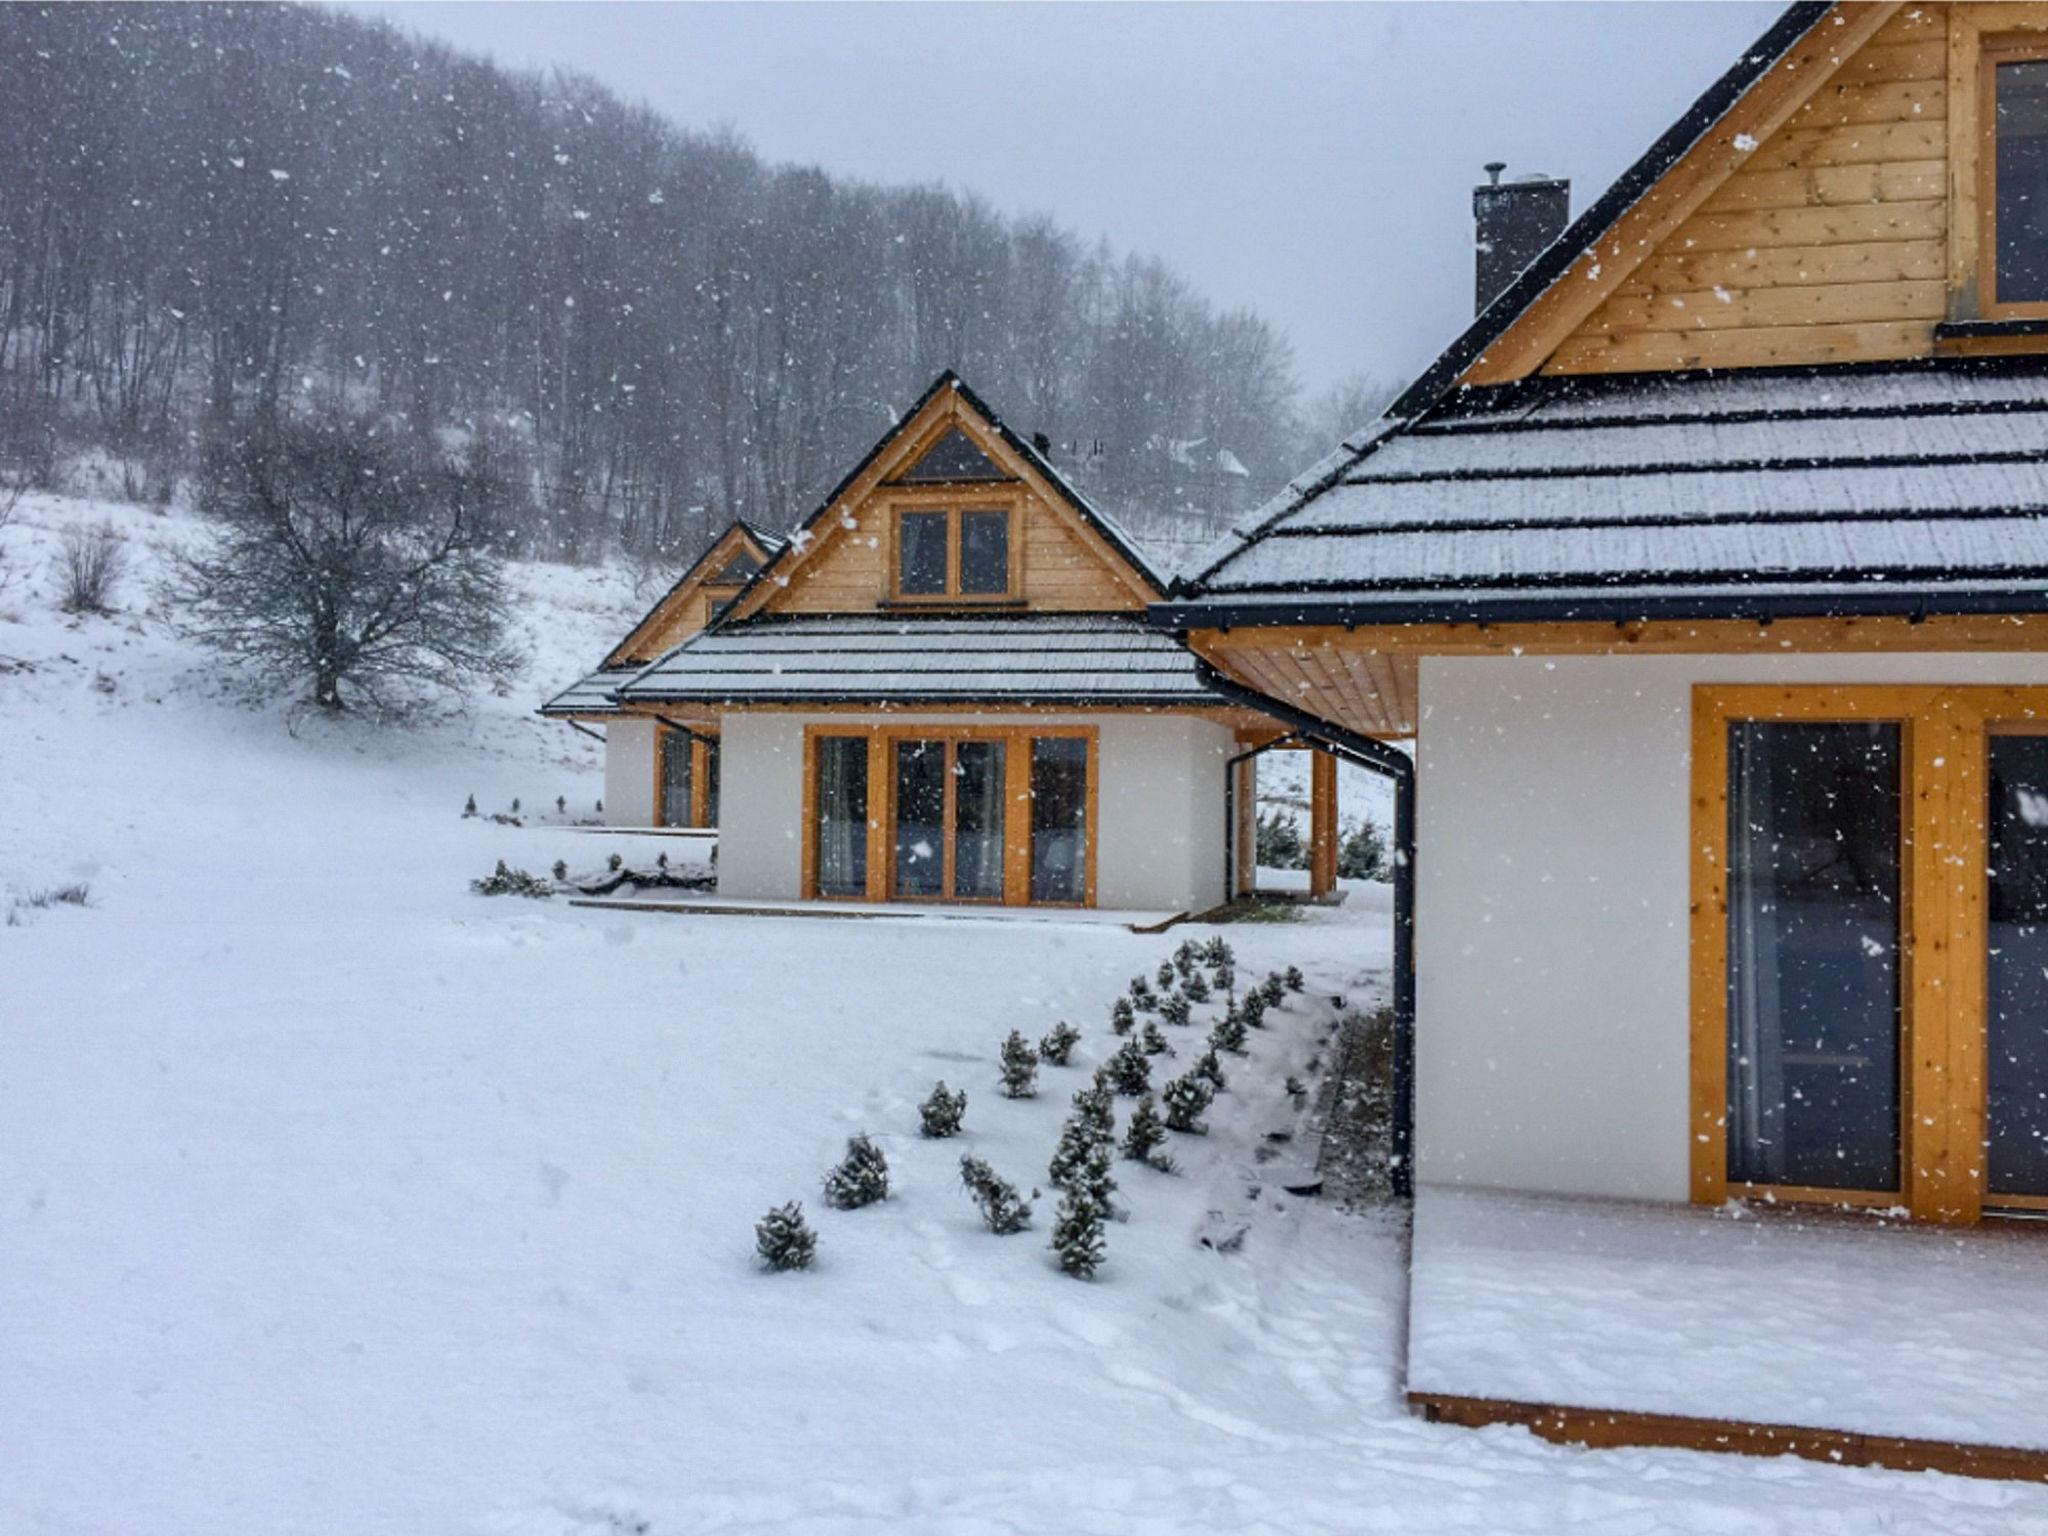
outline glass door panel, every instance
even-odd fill
[[[1902,733],[1897,723],[1735,722],[1729,739],[1728,1176],[1732,1182],[1883,1192],[1899,1188]]]
[[[823,896],[865,896],[867,887],[868,784],[868,742],[864,737],[827,736],[816,739],[815,829],[817,890]]]
[[[1085,739],[1066,737],[1037,737],[1031,741],[1030,788],[1031,826],[1031,900],[1040,902],[1079,903],[1086,899],[1087,773],[1088,749]]]
[[[953,776],[953,895],[959,899],[998,900],[1003,898],[1005,747],[1001,741],[966,740],[956,743]]]
[[[945,891],[946,743],[941,740],[898,740],[894,745],[895,824],[894,851],[895,872],[894,895],[921,900],[942,897]]]
[[[666,827],[692,827],[692,742],[689,736],[679,731],[663,728],[660,736],[661,754],[659,825]]]
[[[1994,1205],[2001,1196],[2048,1196],[2048,735],[1993,735],[1989,744],[1990,785],[1986,1091],[1988,1148],[1987,1199]]]

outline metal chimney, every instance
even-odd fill
[[[1538,175],[1502,182],[1505,161],[1487,163],[1488,182],[1473,189],[1476,240],[1475,313],[1484,310],[1563,231],[1569,220],[1569,180]]]

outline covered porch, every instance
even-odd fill
[[[1916,1227],[1890,1215],[1628,1202],[1423,1186],[1415,1198],[1406,1386],[1411,1404],[1434,1420],[1461,1424],[1520,1423],[1556,1441],[1600,1446],[1649,1445],[1770,1455],[2048,1482],[2048,1228],[2013,1221],[1967,1229]]]

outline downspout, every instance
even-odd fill
[[[1414,922],[1416,810],[1416,773],[1413,759],[1390,746],[1234,682],[1205,660],[1197,657],[1197,675],[1205,687],[1224,698],[1282,721],[1297,735],[1318,742],[1339,757],[1390,779],[1395,786],[1392,981],[1394,1111],[1391,1132],[1391,1174],[1395,1194],[1405,1198],[1413,1195],[1415,974],[1414,967]]]

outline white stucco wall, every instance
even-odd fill
[[[2048,683],[2048,656],[1903,655],[1886,657],[1825,656],[1442,659],[1421,662],[1417,872],[1417,1167],[1421,1181],[1567,1193],[1680,1200],[1688,1197],[1690,694],[1695,683],[1792,682]]]
[[[974,723],[992,725],[1094,725],[1098,731],[1097,905],[1103,908],[1201,910],[1221,903],[1224,893],[1224,763],[1235,750],[1230,730],[1197,718],[1170,716],[976,716]],[[722,894],[761,899],[795,899],[801,889],[803,734],[807,723],[872,724],[868,716],[738,713],[724,716],[719,887]],[[960,724],[960,716],[889,715],[888,724]]]
[[[605,823],[612,826],[647,827],[654,824],[654,760],[657,726],[650,720],[611,720],[605,725]]]

